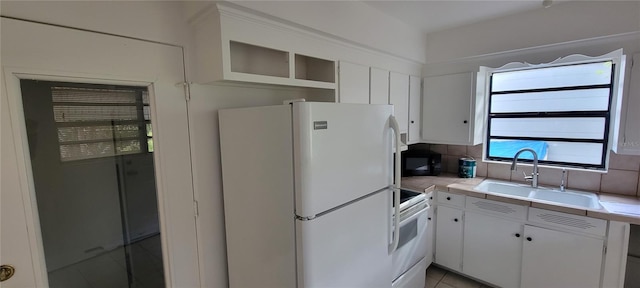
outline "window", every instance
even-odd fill
[[[621,101],[617,95],[617,81],[621,55],[617,61],[609,57],[591,58],[586,61],[560,63],[490,71],[486,151],[486,160],[503,161],[510,161],[519,149],[530,148],[537,152],[540,163],[556,166],[605,170],[609,150],[614,139],[613,129],[617,129],[614,119],[618,116],[616,109]],[[533,154],[526,152],[521,155],[521,159],[533,159]]]
[[[146,87],[129,87],[98,85],[84,85],[68,83],[55,83],[51,87],[54,120],[56,124],[61,162],[130,154],[153,152],[153,143],[150,118],[149,97]]]

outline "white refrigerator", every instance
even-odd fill
[[[399,197],[393,197],[392,191],[400,185],[399,157],[394,157],[393,146],[400,142],[392,105],[343,104],[312,102],[293,102],[285,105],[219,110],[219,122],[227,253],[230,287],[296,287],[300,288],[325,287],[391,287],[392,279],[391,254],[397,246],[398,225],[393,223],[392,201],[399,202]]]

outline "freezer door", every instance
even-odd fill
[[[384,190],[378,193],[318,217],[312,220],[302,221],[296,220],[296,254],[298,266],[298,288],[330,287],[369,288],[383,287],[387,288],[391,287],[392,277],[391,257],[387,250],[390,233],[390,212],[391,198],[389,190]]]
[[[378,190],[388,187],[392,181],[392,134],[388,118],[393,114],[393,106],[360,104],[296,102],[293,107],[296,214],[303,217],[313,216]]]

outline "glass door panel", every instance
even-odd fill
[[[20,80],[30,154],[48,276],[50,287],[164,287],[163,267],[153,155],[153,144],[147,87],[137,87]]]

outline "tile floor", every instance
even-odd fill
[[[127,266],[124,247],[120,247],[85,260],[48,273],[50,288],[149,288],[164,287],[163,267],[160,237],[156,235],[137,242],[129,246],[129,262]]]
[[[427,270],[426,275],[426,284],[425,288],[487,288],[491,287],[475,281],[471,279],[465,277],[438,267],[432,264]]]

